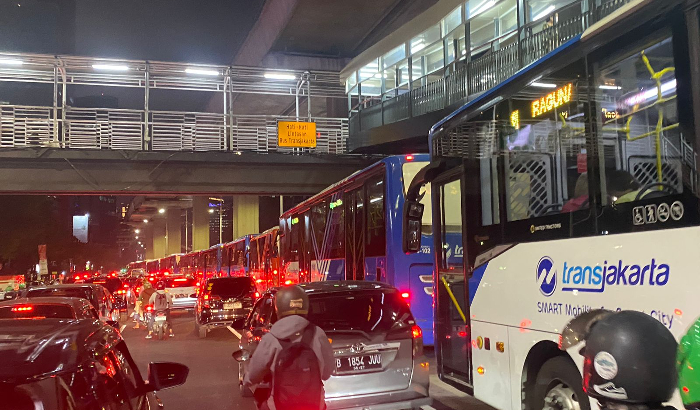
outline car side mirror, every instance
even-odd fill
[[[114,328],[118,330],[120,328],[119,323],[118,321],[112,320],[107,320],[106,323]]]
[[[183,364],[171,362],[151,362],[148,367],[148,385],[151,391],[156,391],[184,384],[187,378],[189,372],[189,368]]]
[[[250,360],[251,354],[250,356],[250,352],[244,349],[236,351],[232,355],[232,357],[238,362],[244,362]]]
[[[417,201],[407,199],[404,204],[403,217],[403,251],[407,253],[415,253],[419,251],[421,246],[422,224],[424,205]]]

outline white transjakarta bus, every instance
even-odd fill
[[[432,197],[433,231],[436,254],[434,278],[436,355],[441,379],[499,409],[528,409],[589,410],[592,405],[581,389],[582,359],[577,348],[565,353],[558,348],[559,332],[574,316],[594,308],[633,309],[649,313],[679,338],[700,314],[700,237],[696,156],[700,125],[700,43],[698,1],[651,0],[631,2],[491,90],[483,93],[434,126],[430,135],[431,163],[412,180],[404,212],[404,251],[420,251],[420,217],[425,198]]]

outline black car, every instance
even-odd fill
[[[94,320],[99,319],[99,315],[96,309],[90,302],[83,298],[69,297],[37,297],[30,299],[20,299],[4,302],[0,302],[0,319],[42,318],[61,319],[90,319]]]
[[[113,297],[107,289],[101,285],[97,284],[70,284],[68,285],[57,285],[33,287],[25,291],[21,297],[25,298],[46,297],[50,296],[63,297],[77,297],[86,299],[95,307],[101,320],[106,321],[118,321],[120,316],[120,312]]]
[[[252,309],[256,296],[256,287],[252,279],[248,277],[226,277],[210,279],[205,283],[198,295],[195,307],[195,330],[201,338],[205,338],[209,330],[216,327],[232,326],[237,327],[241,326]]]
[[[36,320],[18,320],[14,318],[0,318],[0,346],[3,352],[0,358],[0,394],[3,410],[51,409],[64,410],[112,409],[117,410],[142,410],[159,407],[153,391],[184,384],[190,369],[179,363],[150,363],[148,370],[148,380],[144,381],[128,350],[126,344],[117,330],[96,319],[71,319],[46,317],[42,302],[36,306],[23,300],[3,303],[0,312],[8,310]]]
[[[116,276],[100,276],[86,280],[85,283],[98,284],[103,286],[110,292],[114,299],[115,307],[122,313],[127,313],[127,293],[129,289],[129,284]]]

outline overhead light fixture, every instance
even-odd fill
[[[122,71],[126,71],[130,68],[126,65],[112,64],[94,64],[93,63],[92,68],[98,70]]]
[[[163,214],[165,213],[165,209],[164,208],[160,208],[158,211],[159,214]]]
[[[555,84],[551,83],[533,82],[529,85],[531,86],[541,88],[555,88],[558,86]]]
[[[648,90],[640,92],[626,99],[625,102],[626,105],[631,106],[645,102],[648,100],[658,97],[658,90],[656,86]],[[663,83],[660,87],[662,95],[676,90],[676,79],[672,79],[667,82]]]
[[[195,68],[188,68],[184,70],[187,74],[208,75],[213,76],[217,76],[220,74],[218,70],[209,69]]]
[[[135,239],[139,239],[139,238],[138,234],[136,237],[135,235]]]
[[[620,86],[610,85],[605,85],[605,84],[599,86],[599,89],[610,90],[620,90],[621,88]]]
[[[473,18],[482,13],[488,10],[493,7],[496,3],[496,0],[487,0],[478,6],[470,13],[469,18]]]
[[[135,229],[135,231],[133,231],[137,234],[138,234],[140,233],[140,229]]]
[[[287,80],[296,80],[296,75],[289,73],[271,72],[267,72],[263,74],[266,79]]]
[[[149,222],[148,219],[144,219],[143,221],[144,223],[148,223]]]
[[[533,17],[532,21],[536,21],[546,16],[555,10],[556,7],[553,5],[547,6],[544,10],[534,17]]]
[[[18,59],[0,59],[0,64],[5,65],[12,65],[19,66],[23,65],[23,61]]]
[[[211,208],[207,211],[211,214],[215,213],[214,212],[214,209],[212,208]]]

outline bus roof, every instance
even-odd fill
[[[357,171],[345,178],[331,185],[315,195],[303,201],[292,208],[284,212],[281,216],[288,216],[308,207],[319,200],[319,198],[325,197],[327,193],[334,191],[345,185],[349,184],[356,180],[360,176],[370,172],[383,164],[393,160],[402,162],[413,161],[429,161],[430,159],[429,154],[407,154],[405,155],[397,155],[389,156],[363,169]],[[411,157],[413,159],[407,159],[407,157]]]

